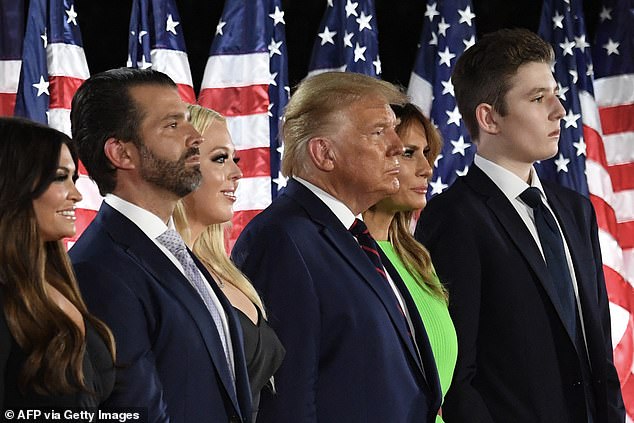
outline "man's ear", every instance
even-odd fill
[[[321,137],[310,138],[308,142],[308,152],[311,159],[316,168],[322,171],[329,172],[334,169],[335,157],[332,141],[330,139]]]
[[[476,108],[475,113],[476,119],[478,123],[480,130],[490,134],[497,134],[499,131],[498,120],[499,114],[494,110],[493,106],[486,103],[480,103]]]
[[[118,169],[132,169],[136,167],[134,158],[138,156],[138,151],[133,142],[126,142],[111,136],[104,144],[104,153],[113,166]]]

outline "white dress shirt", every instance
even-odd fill
[[[540,242],[538,232],[534,220],[534,214],[533,209],[521,200],[519,195],[530,187],[538,188],[541,195],[542,202],[548,209],[555,219],[561,237],[563,241],[566,260],[573,286],[578,311],[585,341],[585,329],[583,321],[583,311],[579,300],[578,285],[573,264],[571,255],[568,247],[567,242],[560,225],[548,202],[541,183],[534,167],[531,167],[530,176],[530,185],[513,173],[503,167],[476,154],[473,162],[492,180],[508,199],[515,209],[530,232],[540,250],[543,258],[544,256],[543,249]]]
[[[148,211],[113,194],[107,194],[104,200],[106,203],[121,213],[133,222],[163,253],[179,270],[187,279],[187,277],[181,264],[175,256],[164,246],[156,238],[169,228],[174,230],[174,225],[172,219],[166,224],[156,215]],[[198,269],[201,276],[207,283],[205,287],[208,291],[217,309],[219,310],[223,328],[227,342],[229,351],[227,351],[231,363],[235,362],[230,332],[226,312],[223,308],[217,296],[202,272]],[[235,368],[231,366],[230,371],[235,381]]]
[[[357,218],[362,219],[362,215],[355,216],[349,208],[342,202],[320,188],[311,183],[296,176],[292,177],[303,185],[319,198],[332,212],[341,222],[345,228],[349,229]],[[409,327],[410,333],[414,333],[413,325],[410,316],[409,311],[400,292],[388,272],[383,269],[389,283],[389,285],[395,295],[401,309],[405,315],[406,321]],[[412,340],[417,348],[413,337]]]

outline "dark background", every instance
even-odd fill
[[[75,5],[82,34],[86,56],[91,74],[116,67],[124,66],[127,58],[128,30],[132,0],[76,0]],[[426,8],[426,0],[375,0],[377,18],[378,22],[380,55],[382,63],[383,79],[406,86],[413,66]],[[311,52],[326,5],[326,0],[282,0],[282,7],[285,13],[287,47],[290,85],[295,86],[306,74]],[[176,0],[180,15],[180,27],[184,33],[195,91],[198,92],[216,26],[223,10],[224,0]],[[537,32],[541,13],[542,0],[472,0],[478,37],[486,33],[505,27],[523,27]],[[600,0],[583,0],[588,38],[592,41],[600,10]]]

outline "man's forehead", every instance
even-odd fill
[[[166,115],[175,114],[184,115],[188,114],[186,103],[182,100],[175,87],[156,85],[141,85],[130,88],[130,94],[135,103],[143,109],[142,112],[146,115]]]

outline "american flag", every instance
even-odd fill
[[[255,215],[268,206],[286,184],[286,179],[279,173],[282,146],[278,138],[279,123],[290,94],[288,79],[284,13],[281,8],[281,0],[226,0],[223,12],[215,30],[215,35],[201,85],[199,104],[213,109],[226,116],[229,131],[237,150],[243,175],[237,191],[237,200],[234,206],[233,226],[229,238],[229,247],[233,245],[240,232]]]
[[[137,68],[152,68],[168,75],[177,83],[180,94],[184,101],[194,104],[196,100],[193,88],[192,79],[182,28],[178,11],[174,0],[134,0],[130,19],[129,34],[128,59],[127,66]]]
[[[632,162],[634,158],[634,139],[631,132],[623,136],[616,133],[628,131],[622,123],[628,120],[625,115],[629,112],[629,132],[633,130],[634,110],[631,104],[634,100],[631,74],[629,83],[607,87],[614,81],[599,83],[602,101],[607,107],[600,113],[594,96],[593,83],[594,68],[592,63],[591,48],[586,36],[581,0],[549,0],[543,6],[540,35],[552,44],[556,54],[555,75],[559,85],[559,96],[567,112],[563,122],[558,154],[555,158],[541,163],[538,169],[541,178],[553,180],[589,196],[596,210],[606,283],[610,304],[615,363],[623,388],[624,399],[632,415],[634,411],[634,386],[630,380],[634,356],[632,347],[634,330],[632,307],[634,274],[632,270],[632,248],[634,244],[634,231],[627,232],[634,222],[634,176]],[[598,44],[604,46],[604,52],[595,50],[600,75],[606,77],[610,68],[613,73],[617,66],[608,57],[608,53],[617,47],[605,28],[600,29]],[[621,24],[615,22],[610,24],[612,31],[629,29],[631,42],[632,4],[627,9],[622,1]],[[611,106],[629,96],[630,106],[617,111]],[[634,68],[631,56],[624,50],[624,63],[629,63],[629,73]],[[622,157],[628,157],[630,164],[621,162]],[[622,65],[619,72],[628,71]],[[623,137],[629,137],[629,147]],[[629,150],[629,156],[622,155]],[[603,17],[607,16],[604,8]]]
[[[559,87],[559,97],[567,113],[563,119],[559,144],[559,150],[556,156],[536,165],[540,178],[553,181],[588,196],[588,184],[585,173],[586,167],[586,153],[589,143],[594,146],[601,144],[601,130],[593,91],[592,74],[591,49],[586,34],[581,1],[571,0],[548,0],[543,5],[539,31],[539,35],[551,44],[555,52],[554,75]]]
[[[356,3],[349,0],[328,0],[326,10],[320,25],[320,30],[315,41],[309,66],[309,75],[330,71],[348,71],[379,77],[381,73],[381,65],[378,48],[378,30],[374,4],[374,0],[360,0]]]
[[[474,44],[476,39],[475,16],[470,0],[429,0],[426,6],[422,31],[414,69],[409,80],[408,91],[413,103],[419,106],[425,115],[430,117],[439,130],[444,140],[442,152],[436,160],[429,197],[439,194],[451,185],[456,178],[466,174],[475,154],[475,147],[471,141],[456,103],[451,76],[456,61],[463,52]]]
[[[634,330],[634,243],[634,59],[634,0],[604,0],[593,48],[595,91],[603,134],[603,148],[590,149],[588,142],[587,172],[591,198],[598,215],[606,279],[611,305],[615,362],[620,379],[629,422],[634,418]]]
[[[15,110],[15,114],[46,124],[70,135],[70,108],[73,95],[82,82],[90,76],[82,44],[82,40],[73,0],[31,0],[30,2],[22,55],[22,64]],[[92,204],[92,197],[95,191],[94,185],[88,178],[84,169],[80,165],[80,176],[77,185],[84,198],[77,206],[77,235],[66,243],[70,246],[92,219],[95,213]]]
[[[18,87],[21,64],[22,48],[24,33],[24,0],[0,0],[0,116],[13,116]]]

